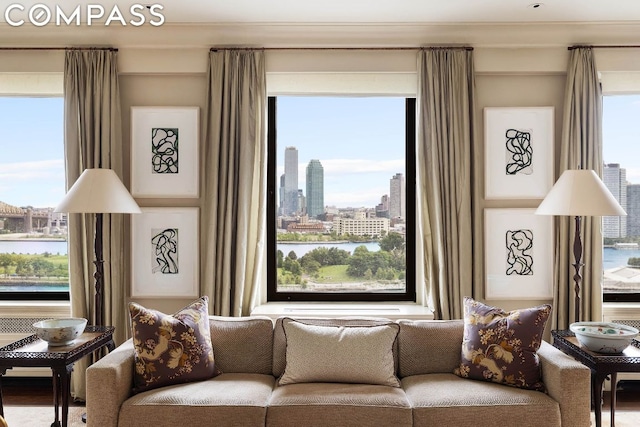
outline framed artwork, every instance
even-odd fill
[[[142,208],[141,214],[131,216],[132,230],[132,297],[197,297],[199,290],[199,235],[199,215],[198,208],[173,208],[158,207],[154,208]]]
[[[181,198],[198,197],[199,193],[198,171],[199,107],[131,107],[131,192],[134,197]]]
[[[485,199],[543,199],[554,184],[553,166],[554,162],[554,107],[524,107],[520,108],[484,108],[485,144]]]
[[[553,216],[535,215],[535,209],[485,209],[485,299],[545,299],[552,298],[553,270],[553,248],[552,239]]]

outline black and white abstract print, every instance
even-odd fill
[[[179,155],[178,144],[179,128],[152,128],[152,139],[151,143],[152,155],[151,159],[152,167],[152,173],[159,174],[177,174],[179,171]]]
[[[152,273],[157,274],[178,274],[179,270],[178,257],[178,228],[162,228],[160,229],[152,229],[152,237],[151,241],[152,249]]]
[[[530,175],[533,173],[532,163],[533,159],[533,148],[531,142],[531,130],[521,130],[510,128],[505,131],[506,175],[513,175],[519,174]]]
[[[533,275],[533,258],[532,254],[533,248],[533,231],[529,229],[518,229],[514,230],[506,230],[506,274],[523,276],[528,275]]]

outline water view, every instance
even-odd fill
[[[632,250],[624,249],[604,248],[603,253],[603,270],[607,270],[613,268],[619,267],[626,266],[629,258],[640,257],[640,249],[636,249]]]

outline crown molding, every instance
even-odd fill
[[[105,26],[77,27],[52,26],[38,27],[30,26],[12,27],[5,23],[0,24],[0,47],[57,47],[110,46],[121,48],[140,48],[151,49],[174,48],[204,48],[214,46],[251,46],[272,48],[347,47],[416,47],[432,45],[467,45],[490,48],[554,47],[578,44],[613,44],[617,45],[636,44],[640,41],[640,20],[631,22],[575,23],[457,23],[446,24],[402,23],[351,24],[319,23],[225,23],[203,24],[166,24],[160,27]]]

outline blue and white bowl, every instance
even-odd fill
[[[639,334],[639,330],[630,326],[616,323],[604,322],[577,322],[570,325],[570,329],[575,335],[581,345],[594,352],[612,354],[620,353],[631,344],[631,341]]]
[[[81,318],[62,318],[58,319],[48,319],[39,321],[33,324],[36,331],[36,335],[41,339],[47,342],[51,346],[62,346],[71,344],[75,339],[83,333],[87,324],[87,319]]]

